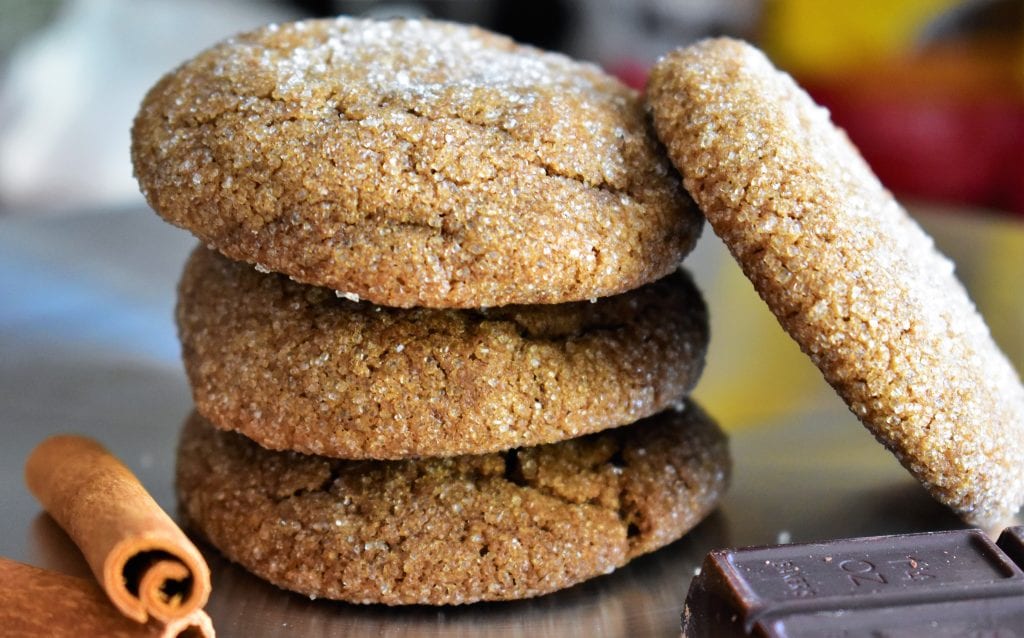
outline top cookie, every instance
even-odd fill
[[[215,45],[162,79],[146,96],[132,130],[132,154],[136,175],[151,206],[165,219],[190,231],[231,258],[390,306],[472,307],[572,301],[616,294],[667,275],[693,246],[702,220],[662,155],[636,94],[593,66],[524,46],[477,28],[427,21],[376,21],[340,18],[269,26]]]
[[[647,93],[657,128],[689,191],[777,317],[873,434],[940,500],[973,524],[996,525],[1012,515],[1024,500],[1024,388],[953,273],[953,265],[935,250],[931,240],[883,188],[845,135],[831,124],[828,114],[752,46],[722,38],[701,43],[661,59],[651,74]]]

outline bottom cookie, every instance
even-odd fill
[[[218,431],[194,412],[184,427],[178,453],[177,491],[187,523],[232,560],[278,586],[304,594],[359,603],[410,604],[455,604],[536,597],[611,571],[684,535],[711,511],[728,485],[730,466],[725,436],[701,409],[688,401],[680,411],[670,410],[628,426],[558,443],[488,454],[400,461],[350,461],[266,450],[238,434]]]

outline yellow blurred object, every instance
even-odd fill
[[[767,0],[762,18],[761,44],[776,63],[794,73],[804,75],[832,75],[882,59],[891,58],[911,47],[926,25],[950,9],[963,4],[962,0],[859,0],[855,2],[836,2],[817,0]]]
[[[1024,375],[1024,281],[1024,220],[976,212],[966,215],[947,212],[919,216],[923,227],[934,237],[937,247],[956,263],[958,276],[964,284],[987,323],[994,339],[1014,365],[1019,374]]]
[[[784,332],[718,238],[708,232],[687,264],[695,271],[710,309],[711,337],[706,369],[694,394],[725,429],[733,431],[761,423],[783,423],[787,417],[838,407],[843,403],[794,341]],[[910,211],[934,238],[938,249],[957,263],[957,273],[987,321],[994,338],[1020,374],[1024,372],[1024,262],[1024,221],[1012,218],[1001,218],[976,211],[916,206]]]
[[[709,232],[702,240],[697,258],[710,265],[710,273],[699,280],[709,307],[711,338],[705,371],[694,393],[697,400],[709,410],[726,430],[733,430],[757,423],[777,422],[789,414],[804,413],[840,400],[831,390],[809,358],[801,352],[798,346],[783,330],[719,239]]]

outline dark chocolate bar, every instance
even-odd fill
[[[862,538],[813,543],[712,551],[705,559],[699,576],[692,581],[682,616],[683,635],[689,638],[743,636],[775,637],[888,638],[919,636],[1024,636],[1024,527],[1007,528],[995,544],[980,529]]]

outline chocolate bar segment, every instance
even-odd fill
[[[693,581],[683,613],[684,636],[881,636],[952,635],[1024,626],[1024,528],[1012,528],[1003,533],[998,546],[979,530],[972,530],[850,539],[827,542],[713,551],[705,559],[700,576]]]
[[[1000,536],[997,542],[998,547],[1012,560],[1018,565],[1024,568],[1024,526],[1018,526],[1005,529]]]
[[[1020,636],[1024,625],[1024,597],[983,598],[925,604],[799,614],[756,624],[753,635],[774,638],[918,638],[1007,637]]]

